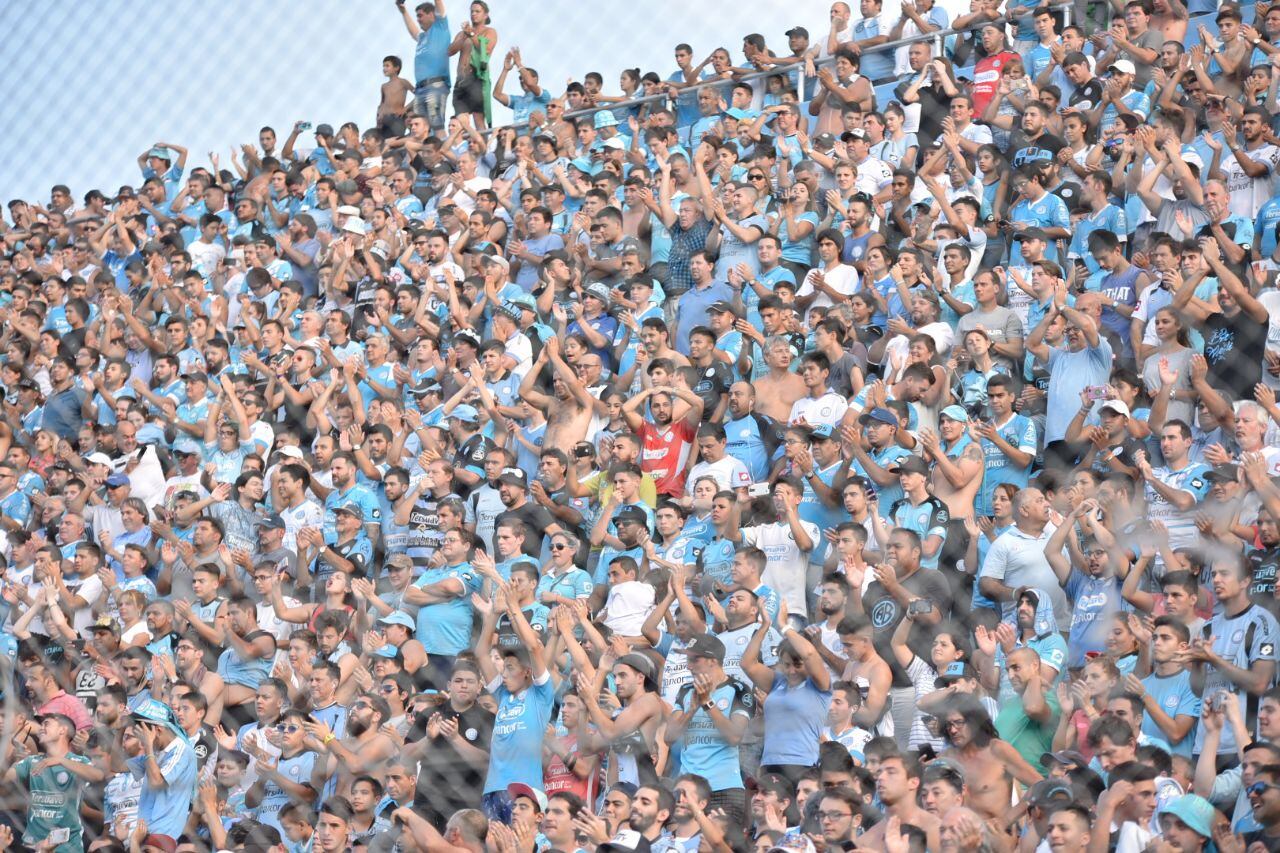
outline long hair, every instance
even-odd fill
[[[960,713],[973,734],[973,742],[980,747],[985,747],[993,740],[998,739],[998,733],[989,714],[977,698],[967,695],[957,696],[954,710]],[[949,730],[944,730],[944,735],[950,745]]]

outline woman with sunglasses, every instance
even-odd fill
[[[821,221],[815,210],[815,203],[806,184],[798,181],[780,193],[775,215],[772,218],[772,233],[778,237],[781,245],[782,265],[791,271],[796,281],[803,281],[813,264],[815,248],[815,235]]]
[[[572,606],[577,599],[589,599],[594,586],[590,575],[574,563],[581,545],[575,536],[562,532],[553,535],[550,546],[551,558],[536,589],[537,600],[548,607],[560,604]]]

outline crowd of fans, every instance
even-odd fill
[[[140,156],[141,185],[9,203],[0,223],[0,652],[0,848],[58,853],[704,853],[878,851],[1260,851],[1280,849],[1280,704],[1276,575],[1280,560],[1280,180],[1280,7],[1155,0],[1045,7],[997,0],[833,3],[828,26],[744,37],[740,56],[676,45],[674,73],[623,71],[616,96],[596,72],[552,94],[478,0],[451,23],[443,1],[395,8],[416,45],[411,74],[391,55],[374,125],[298,125],[193,168],[182,145],[161,141]],[[494,127],[492,101],[512,111],[514,124]]]

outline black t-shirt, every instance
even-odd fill
[[[1276,601],[1275,591],[1277,579],[1277,570],[1280,566],[1280,546],[1273,545],[1262,550],[1251,552],[1248,557],[1251,570],[1251,581],[1248,594],[1253,602],[1270,610],[1275,614],[1280,603]]]
[[[734,381],[734,374],[729,365],[717,359],[708,367],[695,367],[699,375],[699,380],[692,390],[699,397],[704,401],[704,419],[709,417]]]
[[[497,515],[494,522],[495,528],[508,520],[520,520],[524,525],[526,530],[523,552],[526,556],[537,557],[541,554],[543,541],[548,527],[556,523],[555,519],[546,508],[528,499],[521,507],[509,509]]]
[[[1066,146],[1065,141],[1056,135],[1047,132],[1041,133],[1033,142],[1022,131],[1018,130],[1012,134],[1009,150],[1015,151],[1010,162],[1015,167],[1038,161],[1052,162],[1060,149]]]
[[[873,642],[878,653],[889,665],[893,675],[893,687],[911,687],[911,680],[899,663],[891,648],[891,641],[894,631],[905,615],[905,608],[875,580],[867,588],[863,596],[863,607],[874,628]],[[911,595],[929,599],[945,618],[951,609],[951,594],[949,582],[938,570],[921,568],[900,583]],[[918,622],[913,625],[908,638],[908,645],[922,659],[928,660],[935,628]]]
[[[1083,85],[1076,88],[1068,100],[1067,105],[1081,111],[1089,111],[1101,103],[1103,95],[1103,87],[1101,82],[1096,76]]]
[[[1135,454],[1139,451],[1146,451],[1146,447],[1142,442],[1132,438],[1126,438],[1119,446],[1109,446],[1108,450],[1127,467],[1136,467]],[[1102,474],[1110,474],[1112,469],[1108,461],[1103,461],[1101,452],[1095,455],[1092,468]]]
[[[451,742],[443,736],[433,739],[420,767],[417,782],[416,803],[438,803],[442,800],[471,804],[477,800],[485,779],[487,768],[478,768],[461,756]],[[445,720],[457,719],[459,736],[478,749],[488,752],[495,716],[477,704],[460,714],[455,709],[447,702],[437,709],[417,717],[408,739],[413,742],[426,736],[427,721],[436,712]]]
[[[1212,314],[1203,321],[1204,355],[1208,365],[1208,380],[1215,388],[1228,393],[1231,399],[1252,399],[1254,387],[1261,379],[1263,357],[1268,331],[1268,323],[1256,321],[1242,310],[1229,317],[1223,312]]]

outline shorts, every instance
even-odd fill
[[[446,124],[445,116],[446,98],[449,92],[449,86],[447,78],[441,77],[420,83],[415,89],[415,97],[413,108],[415,113],[426,118],[429,126],[433,131],[443,131]]]
[[[484,113],[485,92],[482,81],[474,75],[460,76],[455,84],[453,92],[453,105],[455,114],[468,113]]]

